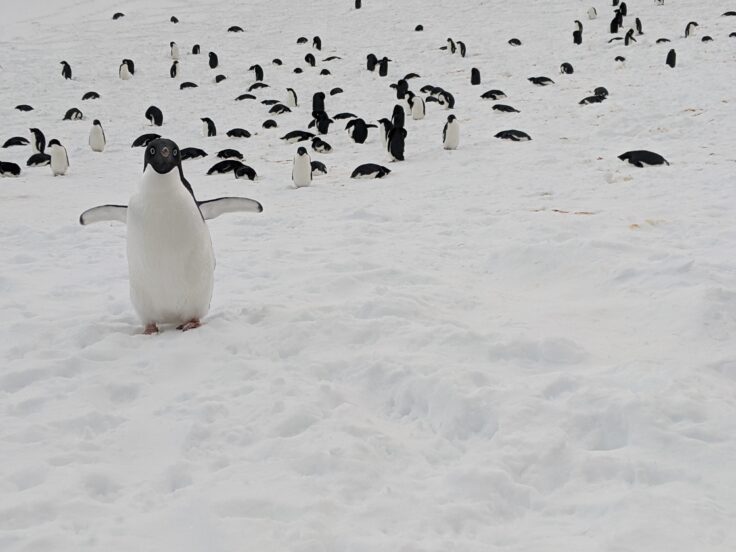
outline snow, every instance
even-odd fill
[[[736,547],[736,400],[736,296],[733,77],[736,19],[719,17],[734,5],[727,1],[630,2],[627,26],[640,16],[645,32],[636,45],[609,44],[610,2],[366,0],[357,12],[351,2],[263,0],[247,2],[4,2],[0,38],[0,112],[3,141],[36,126],[68,148],[71,167],[66,177],[53,178],[48,167],[25,168],[30,147],[0,150],[0,159],[23,165],[22,177],[0,179],[0,313],[0,551],[166,550],[420,551],[726,551]],[[142,150],[129,148],[136,136],[151,131],[142,114],[150,104],[164,111],[163,134],[184,147],[203,147],[210,157],[185,162],[184,171],[200,199],[239,194],[262,202],[263,214],[230,214],[209,222],[217,261],[212,309],[199,330],[143,336],[129,299],[124,225],[78,226],[80,212],[101,203],[125,203],[142,172]],[[353,144],[338,121],[324,138],[335,152],[318,156],[330,172],[297,191],[291,184],[291,163],[297,147],[277,139],[309,122],[312,92],[341,86],[346,94],[326,98],[328,112],[352,111],[370,122],[390,114],[395,102],[389,83],[415,70],[412,90],[434,83],[453,93],[458,103],[451,113],[430,102],[424,121],[407,120],[407,161],[390,164],[375,128],[364,145]],[[233,102],[253,82],[252,63],[262,64],[269,87],[254,94],[284,101],[287,85],[296,89],[301,105],[290,114],[271,116],[260,102]],[[238,148],[260,176],[255,182],[204,174],[224,147]],[[662,154],[672,166],[638,169],[615,158],[633,148]],[[352,169],[367,161],[387,165],[393,172],[381,180],[350,180]],[[490,88],[502,89],[519,114],[496,113],[479,95]],[[449,112],[462,125],[459,150],[442,150],[442,128]],[[86,142],[93,118],[101,119],[109,143],[104,153],[91,152]],[[324,46],[314,70],[302,62],[311,45],[297,46],[296,37],[319,35]],[[387,80],[365,71],[365,54],[391,57]],[[168,42],[181,46],[181,78],[169,79]],[[466,60],[440,51],[448,35],[469,45]],[[528,132],[532,142],[512,143],[492,138],[507,128]],[[577,105],[599,85],[611,94],[601,105]],[[117,78],[122,57],[136,61],[136,76],[127,82]],[[212,117],[221,135],[204,139],[199,118]],[[229,139],[223,134],[235,126],[255,133],[251,139]],[[583,45],[572,45],[573,20],[584,22]],[[84,111],[84,121],[61,121],[71,106]],[[700,22],[697,38],[681,38],[689,20]],[[557,83],[540,89],[525,79],[545,75]],[[72,65],[74,81],[60,78],[62,58]],[[664,65],[669,48],[678,50],[677,69]],[[207,51],[217,51],[222,67],[209,70]],[[470,86],[470,68],[480,68],[483,85]],[[80,101],[89,89],[102,94],[98,101]],[[558,74],[565,60],[575,67],[574,75]],[[278,129],[259,128],[268,117],[278,120]],[[37,108],[28,114],[12,109],[22,102]],[[185,79],[200,84],[198,89],[178,90]],[[584,17],[591,4],[598,8],[598,20]],[[612,60],[618,54],[628,59],[620,70]],[[189,54],[194,43],[203,45],[200,57]],[[236,23],[247,32],[226,33]]]

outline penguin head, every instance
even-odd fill
[[[147,146],[144,161],[144,172],[149,164],[157,174],[166,174],[180,166],[180,158],[179,149],[176,143],[168,139],[161,138],[151,141]]]
[[[171,43],[170,41],[170,47],[171,47],[173,48],[176,43],[172,41]]]
[[[303,147],[299,147],[297,151],[297,155],[302,156],[307,155],[307,150]]]
[[[451,123],[452,122],[456,120],[456,116],[454,115],[449,115],[447,119],[447,121]]]
[[[49,147],[57,146],[61,146],[61,143],[56,139],[52,139],[48,144]]]
[[[96,126],[101,126],[101,124],[99,120],[98,119],[94,119],[93,121],[93,125]]]
[[[60,64],[62,65],[66,65],[64,66],[68,65],[68,62],[66,61],[61,61]]]

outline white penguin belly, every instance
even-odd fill
[[[50,149],[50,167],[54,176],[65,175],[68,168],[67,155],[65,149],[57,146],[52,146]]]
[[[104,151],[105,146],[105,142],[102,131],[100,127],[96,125],[94,125],[90,132],[89,143],[92,150],[96,152],[100,152]]]
[[[306,156],[297,156],[294,162],[293,169],[293,182],[296,187],[305,187],[311,185],[311,166],[310,157]]]
[[[456,124],[449,124],[447,130],[444,143],[444,149],[456,149],[459,144],[459,126]]]
[[[424,118],[425,114],[424,103],[421,98],[417,98],[414,102],[411,108],[411,115],[414,120],[420,120]]]
[[[204,317],[208,311],[213,290],[215,261],[209,232],[192,197],[179,181],[178,174],[176,170],[166,175],[156,175],[156,182],[146,182],[146,174],[137,193],[131,197],[127,212],[127,250],[129,269],[131,302],[143,323],[183,323]]]

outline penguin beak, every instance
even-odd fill
[[[161,156],[168,160],[169,157],[171,152],[170,151],[168,147],[164,146],[161,150],[160,152]]]

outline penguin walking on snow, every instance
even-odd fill
[[[455,115],[449,115],[443,129],[443,145],[444,149],[449,150],[457,149],[459,142],[459,124]]]
[[[93,152],[103,152],[105,148],[106,144],[106,140],[103,128],[99,120],[95,119],[91,128],[88,142]]]
[[[388,136],[387,150],[393,162],[394,161],[404,161],[405,140],[407,136],[407,131],[403,128],[394,127],[389,133]]]
[[[61,73],[64,79],[69,80],[73,79],[72,78],[72,70],[68,62],[66,61],[61,61],[60,63],[62,66],[62,71]]]
[[[297,151],[297,155],[294,157],[292,175],[292,179],[295,186],[297,188],[310,186],[312,180],[311,159],[305,147],[299,147]]]
[[[424,100],[420,97],[412,93],[409,97],[409,103],[411,107],[411,111],[412,119],[416,120],[420,120],[424,118],[426,113],[426,108]]]
[[[127,206],[119,205],[105,205],[86,210],[80,217],[80,224],[85,225],[105,221],[119,221],[127,224],[127,252],[130,286],[130,296],[135,310],[145,326],[144,334],[155,334],[159,332],[158,324],[174,324],[184,332],[198,327],[209,309],[214,283],[215,258],[206,221],[225,213],[236,212],[263,212],[261,204],[251,199],[236,197],[224,197],[206,201],[198,201],[183,173],[179,148],[172,140],[155,139],[146,146],[143,177]]]
[[[287,92],[286,105],[291,108],[299,106],[298,105],[298,100],[296,92],[291,88],[286,88]]]
[[[42,131],[36,128],[30,128],[29,131],[33,134],[33,138],[31,142],[33,153],[37,154],[41,154],[45,153],[46,141],[45,136]]]
[[[49,142],[50,154],[50,165],[53,176],[65,175],[69,167],[69,162],[67,152],[58,140],[53,139]]]
[[[125,60],[123,60],[119,67],[119,76],[121,80],[130,80],[133,76],[130,70],[128,63],[127,64]]]
[[[213,137],[217,135],[216,127],[214,122],[208,117],[205,117],[200,119],[203,123],[203,130],[204,136]]]
[[[180,58],[180,52],[178,47],[176,43],[172,41],[171,43],[170,41],[170,55],[171,59],[175,60],[179,60]]]
[[[173,79],[178,77],[179,73],[179,62],[176,60],[174,60],[170,69],[170,77]]]

